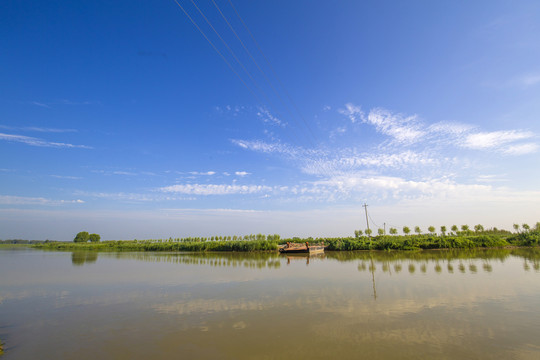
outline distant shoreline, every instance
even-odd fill
[[[133,240],[106,241],[91,243],[59,242],[50,241],[29,245],[33,248],[56,250],[78,250],[149,251],[171,251],[204,252],[212,251],[243,252],[277,251],[279,246],[289,241],[292,242],[316,244],[324,244],[326,250],[333,251],[372,250],[416,250],[490,248],[523,247],[538,246],[540,242],[540,231],[534,231],[511,234],[478,234],[474,233],[445,235],[383,235],[372,237],[368,237],[310,238],[303,239],[299,238],[283,239],[278,238],[254,240],[211,240],[183,239]]]

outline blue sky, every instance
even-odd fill
[[[125,1],[7,1],[0,3],[0,68],[0,238],[18,238],[70,240],[80,230],[100,233],[104,239],[120,239],[277,233],[287,236],[341,236],[366,227],[362,204],[367,202],[372,227],[477,224],[510,228],[513,223],[534,223],[540,220],[539,156],[540,150],[540,4],[536,1],[405,1],[306,1],[172,0],[139,2]]]

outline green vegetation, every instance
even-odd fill
[[[79,232],[75,237],[73,241],[76,243],[85,243],[89,241],[90,237],[89,233],[86,231],[81,231],[83,232]]]
[[[75,237],[73,241],[76,243],[86,243],[89,241],[93,243],[96,243],[100,241],[100,235],[98,234],[90,234],[86,231],[83,231],[78,233]]]
[[[91,250],[114,251],[184,251],[195,252],[218,251],[246,252],[259,251],[276,251],[278,247],[278,241],[269,239],[261,240],[212,240],[174,239],[164,240],[161,239],[157,240],[143,240],[121,241],[105,241],[97,243],[56,242],[45,244],[36,244],[34,248],[64,250]]]
[[[416,234],[412,235],[409,227],[403,226],[403,235],[397,235],[397,228],[390,228],[390,235],[386,235],[383,231],[378,231],[378,236],[371,236],[371,231],[356,230],[353,237],[323,238],[303,238],[281,239],[279,235],[262,235],[196,237],[121,241],[100,241],[99,235],[86,232],[78,232],[74,242],[53,242],[49,241],[33,244],[34,248],[79,251],[97,250],[112,251],[168,251],[209,252],[214,251],[225,252],[253,252],[276,251],[280,245],[290,242],[302,243],[307,242],[312,244],[324,242],[327,250],[343,251],[356,250],[408,250],[431,249],[462,249],[518,246],[540,246],[540,221],[533,228],[525,224],[518,226],[515,233],[495,228],[485,230],[481,224],[474,226],[474,231],[470,230],[469,225],[461,225],[461,232],[456,224],[451,227],[451,232],[447,232],[446,226],[440,226],[441,233],[437,235],[435,226],[429,226],[427,234],[422,234],[419,226],[414,227]]]
[[[100,241],[100,236],[101,235],[93,233],[95,234],[90,234],[89,237],[90,242],[95,243]]]

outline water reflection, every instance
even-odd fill
[[[142,252],[73,252],[71,258],[73,266],[96,263],[98,256],[109,258],[137,260],[147,262],[156,262],[219,267],[240,267],[258,269],[280,269],[282,263],[288,264],[304,262],[307,266],[311,263],[324,260],[342,262],[358,261],[358,271],[364,271],[400,274],[405,266],[409,275],[424,275],[432,271],[438,274],[446,273],[454,275],[456,266],[460,274],[466,273],[475,274],[481,272],[489,273],[493,272],[493,263],[503,263],[510,257],[522,258],[524,271],[540,271],[540,249],[486,249],[422,251],[406,252],[396,251],[392,252],[386,251],[327,252],[323,254],[286,256],[275,253],[221,253],[217,252],[201,253],[178,253]]]
[[[280,256],[276,253],[236,253],[232,252],[222,253],[213,252],[201,253],[171,253],[149,252],[121,252],[109,253],[103,252],[101,256],[118,259],[128,259],[148,262],[169,263],[191,265],[208,265],[214,267],[239,267],[259,269],[269,268],[278,270],[281,266]]]
[[[359,357],[383,359],[452,358],[492,359],[496,358],[539,359],[540,314],[537,310],[540,298],[539,249],[469,250],[465,251],[379,252],[331,252],[315,257],[290,257],[273,253],[227,253],[31,252],[14,255],[0,252],[0,273],[10,276],[0,276],[0,318],[4,324],[14,324],[10,329],[0,329],[0,338],[8,343],[8,358],[13,359],[49,358],[70,358],[165,359],[179,357],[203,359],[304,358],[335,358],[353,359]],[[292,339],[294,345],[284,351],[282,344],[290,344]]]
[[[76,252],[72,252],[71,259],[73,265],[76,266],[81,266],[85,264],[91,264],[96,263],[96,262],[98,258],[98,252],[92,251],[74,251]]]

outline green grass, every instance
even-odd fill
[[[357,237],[290,239],[282,239],[278,236],[274,235],[267,237],[263,235],[244,237],[244,240],[224,240],[231,237],[219,237],[219,241],[206,238],[165,239],[149,240],[106,241],[94,243],[52,242],[34,244],[33,248],[75,251],[80,250],[121,251],[171,251],[194,252],[253,252],[276,251],[280,244],[284,244],[288,241],[303,243],[307,241],[311,244],[324,243],[328,250],[335,251],[370,250],[412,250],[445,249],[498,248],[513,246],[538,246],[540,242],[540,230],[512,234],[508,233],[463,233],[456,235],[413,235],[395,236],[383,235],[370,238],[366,236]]]
[[[83,243],[53,242],[45,244],[37,244],[33,246],[34,248],[64,250],[80,250],[123,251],[174,251],[197,252],[219,251],[236,252],[276,251],[278,247],[277,241],[271,240],[248,240],[226,241],[222,240],[216,241],[179,241],[141,240],[134,240],[130,241],[107,241],[96,243]]]

